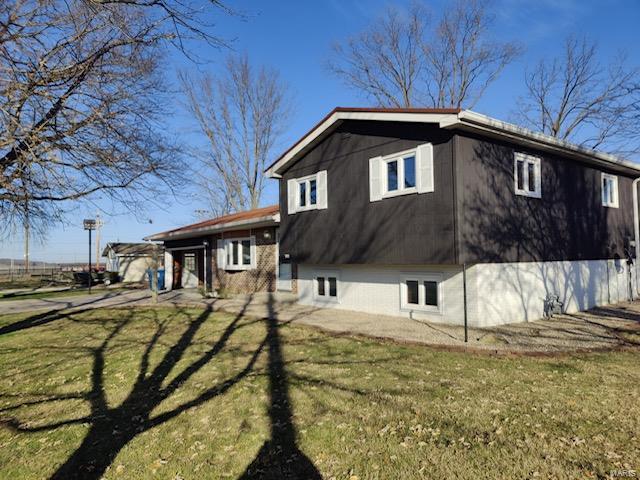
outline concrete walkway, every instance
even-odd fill
[[[558,316],[553,319],[481,329],[469,328],[469,342],[464,344],[464,327],[425,323],[406,318],[370,314],[345,310],[316,308],[297,304],[293,295],[261,293],[237,296],[229,299],[203,299],[196,290],[179,290],[160,294],[158,306],[205,307],[262,318],[274,315],[281,321],[313,326],[333,333],[359,335],[410,343],[416,343],[455,349],[477,349],[502,353],[511,352],[545,353],[618,348],[640,348],[640,301],[599,308],[579,314]],[[0,302],[0,315],[37,310],[56,311],[66,309],[79,309],[112,307],[155,306],[147,289],[130,291],[106,292],[89,296],[9,301]]]

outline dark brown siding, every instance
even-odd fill
[[[467,134],[456,135],[456,164],[459,177],[457,192],[460,230],[460,263],[572,260],[612,258],[616,256],[624,257],[624,245],[633,234],[632,178],[610,171],[618,177],[619,209],[601,206],[601,170],[570,159],[512,146],[507,143],[486,140]],[[542,199],[514,195],[514,151],[520,151],[541,157],[542,183]]]
[[[290,254],[292,263],[363,264],[455,264],[454,235],[452,150],[451,133],[426,124],[357,121],[350,121],[343,124],[284,173],[280,186],[281,224],[281,255]],[[396,197],[369,203],[369,159],[379,155],[386,155],[412,148],[426,142],[434,143],[434,176],[435,192]],[[287,215],[287,180],[312,174],[327,169],[328,210],[299,212],[294,215]]]

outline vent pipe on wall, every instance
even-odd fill
[[[640,294],[638,287],[638,265],[640,245],[640,225],[638,201],[638,184],[640,181],[640,177],[633,180],[632,187],[633,208],[634,216],[634,242],[635,258],[636,284],[636,294]]]

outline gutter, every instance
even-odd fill
[[[618,166],[640,172],[640,164],[621,159],[613,155],[587,148],[512,124],[495,119],[469,110],[465,110],[450,118],[440,122],[440,127],[446,129],[459,128],[487,132],[492,132],[501,137],[527,143],[535,147],[542,147],[559,152],[565,155],[576,157],[590,162],[599,161],[605,166]]]
[[[276,215],[269,215],[252,219],[251,221],[241,220],[186,230],[180,230],[161,233],[148,236],[143,238],[145,240],[165,241],[167,240],[189,238],[223,231],[231,229],[236,229],[242,227],[251,227],[277,225],[280,220],[280,216],[278,212]]]

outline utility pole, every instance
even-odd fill
[[[101,219],[99,214],[97,214],[96,217],[96,264],[95,268],[97,272],[100,268],[100,236],[101,228],[103,225],[103,223]]]

